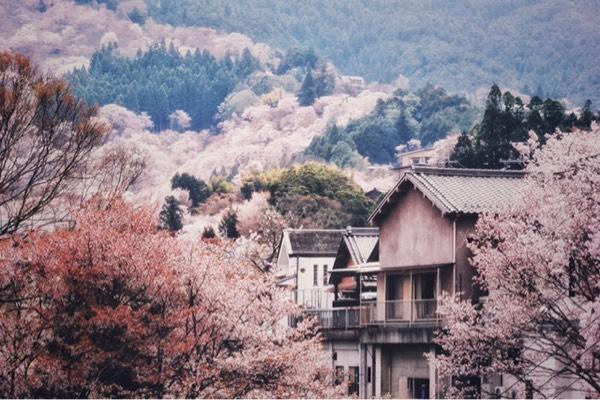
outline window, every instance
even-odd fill
[[[336,366],[335,369],[335,384],[337,385],[341,384],[344,380],[344,366]]]
[[[324,265],[323,268],[323,286],[328,286],[328,265]]]
[[[358,394],[359,390],[359,368],[356,366],[350,366],[349,369],[348,375],[349,387],[348,394],[350,395],[354,394]]]
[[[318,286],[318,265],[315,264],[313,267],[313,286]]]

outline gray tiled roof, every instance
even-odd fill
[[[376,245],[379,238],[379,228],[347,228],[347,229],[343,236],[345,244],[355,264],[361,264],[367,261]]]
[[[289,238],[290,250],[290,255],[328,255],[335,256],[338,248],[342,240],[342,234],[344,230],[293,229],[288,229],[283,232]]]
[[[454,213],[475,214],[498,210],[515,198],[523,187],[524,183],[524,173],[519,171],[480,170],[420,167],[413,167],[404,170],[398,182],[386,195],[371,215],[371,220],[375,220],[386,211],[387,207],[394,203],[394,195],[400,191],[401,186],[409,182],[426,196],[444,213]]]

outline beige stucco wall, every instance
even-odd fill
[[[399,200],[388,216],[384,220],[380,227],[380,264],[382,268],[440,264],[453,262],[453,224],[450,218],[442,216],[441,212],[426,198],[418,191],[410,188]]]

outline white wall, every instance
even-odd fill
[[[327,265],[330,274],[336,257],[298,257],[298,275],[297,279],[298,293],[298,302],[312,308],[327,309],[331,308],[334,295],[329,289],[333,289],[333,285],[326,285],[324,279],[324,266]],[[290,258],[290,267],[296,269],[296,257]],[[317,265],[317,285],[314,284],[314,266]]]
[[[334,341],[330,342],[330,354],[332,355],[332,368],[335,372],[339,368],[343,368],[343,381],[346,388],[348,388],[349,380],[350,367],[360,367],[359,350],[359,346],[358,342],[344,341]],[[336,354],[336,360],[333,359],[333,354]]]

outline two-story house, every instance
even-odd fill
[[[360,321],[360,301],[374,301],[376,294],[376,283],[374,279],[359,281],[354,271],[360,266],[368,262],[377,260],[378,228],[363,228],[347,227],[342,236],[342,240],[339,246],[329,281],[333,288],[334,296],[332,309],[318,310],[308,313],[317,316],[321,327],[323,336],[332,356],[332,367],[336,372],[338,379],[343,379],[348,387],[348,394],[358,394],[360,375],[359,363],[360,357],[359,335]]]
[[[376,397],[390,395],[395,398],[427,398],[439,395],[436,372],[424,357],[426,353],[435,354],[437,350],[433,342],[434,330],[443,325],[436,311],[442,292],[452,295],[459,293],[464,298],[476,300],[479,294],[472,281],[474,270],[469,262],[468,237],[473,232],[479,213],[496,211],[511,200],[523,185],[523,173],[512,171],[449,169],[411,167],[400,170],[401,176],[398,182],[386,195],[371,215],[371,222],[380,229],[379,248],[379,265],[377,269],[377,300],[374,304],[361,302],[361,315],[360,345],[366,350],[362,351],[361,370],[373,369],[375,386],[370,389],[366,384],[361,386],[361,397]],[[367,271],[373,274],[373,267]]]
[[[338,249],[344,230],[320,229],[285,229],[283,232],[278,256],[276,272],[282,285],[290,288],[295,302],[307,309],[327,309],[332,307],[333,295],[328,280],[329,273],[333,266]]]
[[[358,394],[359,386],[359,305],[361,297],[365,300],[373,301],[376,294],[376,283],[374,279],[359,286],[354,282],[354,273],[332,275],[332,272],[347,268],[353,270],[358,266],[377,258],[378,228],[353,228],[349,227],[344,230],[288,229],[283,232],[277,263],[280,284],[289,288],[294,300],[305,309],[303,314],[316,317],[322,329],[325,347],[331,355],[331,366],[339,380],[345,384],[349,395]],[[297,317],[290,317],[287,323],[294,324]]]

